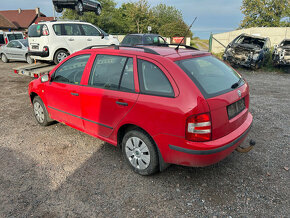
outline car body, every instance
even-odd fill
[[[285,39],[278,45],[274,46],[274,50],[272,56],[273,62],[276,66],[277,65],[283,66],[290,65],[290,39]]]
[[[165,39],[161,36],[157,34],[129,34],[127,35],[126,35],[120,44],[120,45],[125,46],[143,45],[156,45],[160,44],[162,45],[167,44]]]
[[[96,13],[96,15],[100,15],[102,10],[102,7],[100,2],[96,0],[53,0],[53,2],[55,9],[58,13],[60,13],[64,10],[62,9],[65,8],[75,9],[79,15],[81,15],[86,11],[92,11]]]
[[[15,40],[24,39],[24,36],[22,32],[10,32],[0,31],[0,46],[8,44],[11,40]]]
[[[207,52],[190,49],[177,49],[162,46],[128,47],[115,46],[101,49],[89,49],[74,53],[60,64],[55,67],[49,74],[33,81],[29,85],[29,96],[34,108],[35,117],[42,126],[48,125],[51,120],[56,120],[107,142],[116,146],[121,146],[127,161],[134,171],[142,175],[150,175],[160,169],[164,169],[167,164],[175,164],[198,167],[211,165],[218,162],[226,157],[236,149],[244,140],[250,129],[253,117],[249,111],[249,87],[247,82],[233,69]]]
[[[271,46],[270,39],[266,37],[262,37],[254,35],[242,34],[241,34],[232,41],[226,48],[223,56],[224,60],[229,62],[231,65],[235,65],[247,67],[252,68],[258,68],[262,66],[267,55],[270,54],[270,48]]]
[[[114,44],[118,45],[119,41],[99,28],[89,23],[76,21],[50,21],[48,22],[41,22],[30,26],[28,32],[29,47],[30,53],[33,58],[37,60],[54,61],[55,64],[57,64],[69,55],[75,52],[83,49],[89,46],[98,45],[109,45]]]
[[[19,40],[13,40],[7,43],[9,44],[5,45],[4,45],[0,47],[0,56],[3,62],[7,63],[10,60],[26,61],[27,63],[31,64],[33,63],[33,59],[28,55],[28,40],[26,39],[21,39]]]

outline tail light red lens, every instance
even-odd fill
[[[40,76],[38,74],[34,74],[34,78],[38,78]]]
[[[18,71],[16,70],[13,71],[15,72],[13,73],[18,74]]]
[[[5,43],[8,44],[8,40],[9,39],[5,38]]]
[[[186,124],[186,140],[201,142],[202,141],[207,141],[211,140],[211,118],[209,113],[203,113],[205,114],[200,114],[191,116],[187,119]]]

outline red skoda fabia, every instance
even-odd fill
[[[252,122],[252,116],[249,111],[249,87],[247,83],[236,71],[208,53],[190,48],[181,48],[177,50],[170,47],[149,46],[143,47],[116,47],[97,49],[88,49],[74,53],[53,69],[49,74],[31,82],[29,86],[29,93],[36,119],[40,125],[46,126],[53,120],[59,121],[114,145],[121,147],[125,158],[134,171],[142,175],[148,175],[163,169],[169,164],[176,164],[195,167],[211,165],[225,158],[244,141]]]

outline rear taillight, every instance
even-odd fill
[[[40,76],[37,74],[32,75],[35,77],[33,78],[38,78]]]
[[[200,114],[191,116],[187,119],[186,124],[186,140],[202,142],[200,141],[207,141],[211,140],[211,118],[209,113],[203,113],[205,114]]]
[[[8,44],[8,40],[9,39],[5,38],[5,43]]]
[[[13,73],[18,74],[18,71],[16,70],[13,71],[15,72]]]

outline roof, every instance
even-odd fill
[[[37,23],[45,21],[46,22],[47,21],[51,21],[55,20],[54,17],[39,17],[33,22]]]
[[[0,26],[1,28],[12,29],[17,29],[17,26],[16,26],[2,15],[0,13]]]
[[[24,10],[18,9],[20,10],[14,10],[0,11],[0,15],[1,15],[6,18],[6,20],[10,21],[12,23],[18,28],[28,28],[34,21],[38,16],[37,11],[37,9],[28,10]],[[41,17],[45,17],[45,15],[39,12]]]

